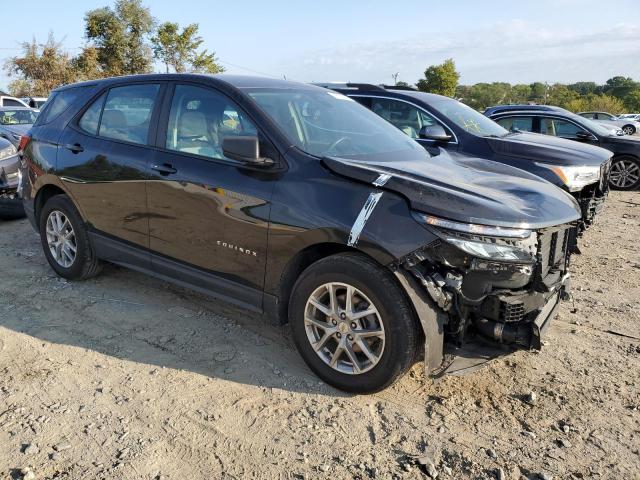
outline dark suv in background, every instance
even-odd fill
[[[522,106],[510,105],[506,110],[504,106],[492,107],[484,113],[508,130],[512,131],[540,133],[549,136],[579,142],[584,145],[596,145],[613,152],[609,178],[610,187],[621,190],[632,190],[640,188],[640,137],[621,134],[616,134],[612,129],[594,121],[558,107],[538,105],[526,105]]]
[[[468,106],[452,98],[420,92],[410,87],[398,87],[351,83],[347,84],[318,84],[349,96],[387,120],[436,155],[438,147],[513,166],[537,175],[553,183],[574,196],[580,205],[582,213],[581,231],[593,222],[596,215],[602,208],[608,192],[607,178],[611,153],[603,149],[575,144],[564,140],[554,139],[518,132],[510,132]]]
[[[98,274],[102,260],[124,265],[267,314],[279,322],[289,321],[295,343],[306,363],[325,381],[344,390],[364,392],[385,388],[410,367],[424,342],[427,373],[441,368],[445,340],[461,345],[478,333],[498,342],[526,348],[540,348],[541,337],[568,288],[568,241],[580,213],[574,198],[538,177],[507,165],[442,153],[436,158],[381,118],[337,92],[304,84],[242,76],[140,75],[72,85],[56,90],[22,144],[24,203],[28,217],[40,235],[47,261],[58,275],[75,281]]]

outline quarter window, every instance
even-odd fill
[[[533,132],[533,117],[512,117],[510,118],[504,118],[497,120],[497,123],[506,129],[510,131],[520,131]]]
[[[422,127],[437,124],[435,119],[420,109],[412,105],[405,102],[395,100],[378,98],[371,98],[372,102],[371,107],[372,111],[388,121],[413,139],[419,138],[419,132]]]
[[[76,100],[85,87],[73,87],[55,93],[49,98],[37,120],[35,125],[41,125],[49,123],[57,118],[68,109],[71,104]]]
[[[225,137],[232,136],[254,136],[258,135],[257,129],[237,106],[223,95],[213,90],[189,85],[177,85],[174,92],[167,130],[166,149],[218,159],[226,159],[222,151],[222,144]]]
[[[98,131],[99,136],[141,144],[147,143],[149,129],[151,117],[159,89],[159,84],[145,84],[141,85],[132,85],[112,88],[107,95]],[[89,126],[91,126],[89,118],[88,120]]]

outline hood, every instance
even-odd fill
[[[640,148],[640,136],[632,135],[610,135],[605,137],[607,141],[618,144],[622,144],[636,146],[634,147]]]
[[[605,149],[571,140],[546,135],[531,133],[515,133],[502,138],[486,138],[492,150],[497,154],[513,157],[520,157],[538,162],[561,165],[595,165],[599,166],[611,158],[612,153]]]
[[[507,227],[542,228],[574,221],[580,218],[580,210],[575,200],[567,193],[541,178],[522,170],[499,163],[450,152],[440,149],[440,155],[411,160],[372,162],[332,157],[322,159],[326,166],[337,174],[368,183],[376,182],[381,188],[393,191],[405,197],[414,210],[461,222]],[[389,175],[388,180],[379,179],[380,175]]]

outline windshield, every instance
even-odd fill
[[[428,153],[422,147],[399,130],[377,115],[346,96],[332,91],[320,89],[263,89],[254,88],[245,90],[273,121],[278,125],[289,141],[302,150],[317,157],[336,156],[362,160],[389,161],[428,157]]]
[[[5,125],[32,124],[34,123],[37,117],[36,113],[30,110],[2,110],[0,113],[0,124]]]
[[[429,100],[429,104],[444,116],[469,133],[477,136],[504,137],[510,132],[492,120],[470,107],[456,100],[444,98],[441,99]]]

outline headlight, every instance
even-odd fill
[[[537,165],[551,170],[558,176],[571,192],[579,191],[586,186],[598,182],[600,178],[600,166],[560,166],[541,163],[537,163]]]
[[[420,213],[414,213],[414,217],[420,222],[434,228],[430,229],[443,240],[472,256],[490,260],[506,262],[529,263],[534,262],[537,251],[537,238],[535,232],[527,228],[512,228],[462,223]]]
[[[16,148],[12,145],[9,145],[9,146],[1,150],[0,151],[0,160],[10,157],[16,154],[17,152]]]

